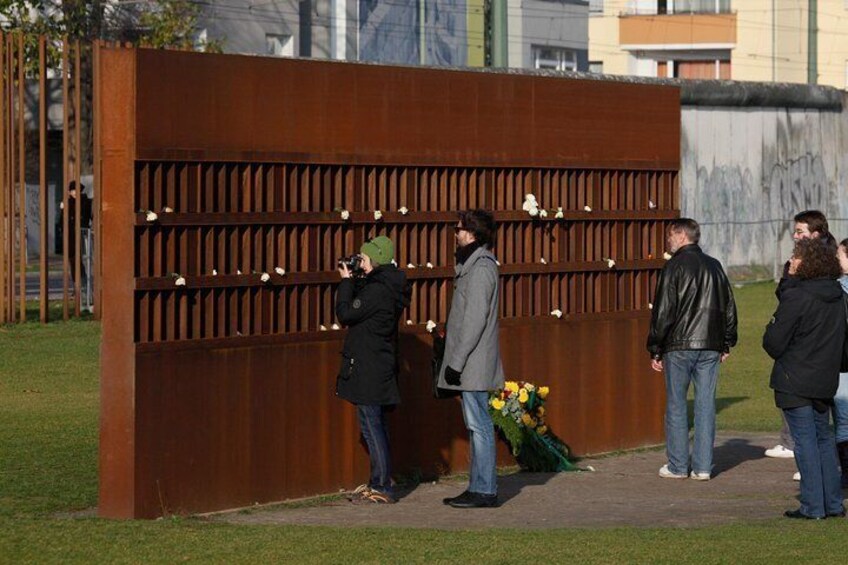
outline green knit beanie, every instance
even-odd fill
[[[369,257],[374,267],[389,264],[394,258],[394,246],[391,240],[385,236],[379,236],[369,241],[368,241],[361,246],[360,253]]]

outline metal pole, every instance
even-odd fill
[[[75,301],[75,316],[79,317],[81,312],[81,286],[82,282],[81,271],[81,253],[82,249],[81,234],[81,214],[82,210],[81,203],[82,198],[81,181],[82,154],[81,141],[81,129],[82,125],[81,114],[81,44],[78,39],[75,43],[74,86],[74,110],[75,114],[74,123],[74,132],[75,136],[74,145],[75,178],[77,190],[77,197],[74,202],[75,210],[75,224],[74,228],[75,248],[75,271],[74,293]]]
[[[92,228],[94,232],[93,245],[94,243],[93,260],[94,270],[91,277],[92,285],[97,285],[93,290],[93,306],[95,319],[100,319],[101,315],[101,266],[100,257],[101,243],[100,236],[101,232],[100,225],[100,197],[101,193],[100,178],[100,120],[99,87],[100,41],[96,39],[92,46],[93,67],[92,86],[93,113],[91,117],[93,129],[93,175],[94,181],[92,206],[93,216]]]
[[[5,34],[0,31],[0,97],[4,102],[0,104],[0,324],[6,323],[8,307],[6,288],[7,279],[6,262],[7,222],[6,218],[8,187],[6,172],[6,123],[5,100],[6,77],[5,54]]]
[[[19,274],[19,286],[20,322],[26,322],[26,275],[27,259],[26,236],[26,185],[25,142],[26,138],[24,118],[25,108],[25,97],[24,93],[25,79],[25,54],[23,33],[18,35],[18,117],[19,139],[18,149],[19,165],[18,169],[20,194],[19,201],[19,249],[20,253]]]
[[[62,181],[61,185],[62,195],[62,220],[63,285],[63,319],[67,321],[69,317],[69,284],[70,280],[69,241],[69,212],[68,185],[69,171],[68,160],[69,138],[69,116],[70,108],[68,95],[69,91],[68,76],[69,66],[68,47],[68,40],[66,36],[62,40],[62,58],[61,62],[62,84],[63,125],[62,140],[63,145],[62,154]]]
[[[46,38],[42,35],[39,39],[39,165],[39,209],[40,231],[40,283],[39,287],[40,303],[40,319],[41,323],[49,322],[48,285],[48,206],[46,168],[47,139],[47,122],[46,52]]]
[[[14,35],[8,35],[7,51],[8,91],[7,103],[8,107],[8,153],[9,177],[8,214],[9,218],[8,231],[9,235],[7,253],[8,264],[6,266],[8,274],[9,304],[9,322],[15,322],[16,318],[15,295],[15,248],[14,241],[16,237],[15,228],[15,181],[16,177],[15,170],[16,165],[15,160],[15,123],[14,100]]]

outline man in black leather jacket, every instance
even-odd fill
[[[737,340],[737,312],[730,284],[720,262],[704,253],[699,246],[700,228],[697,222],[687,217],[671,221],[667,236],[667,245],[672,255],[662,271],[657,285],[647,346],[652,358],[652,369],[665,373],[667,396],[665,423],[668,463],[660,469],[659,475],[664,478],[707,480],[711,478],[713,445],[715,436],[715,393],[720,362],[726,359]],[[687,396],[689,386],[693,381],[695,389],[695,432],[690,475]]]

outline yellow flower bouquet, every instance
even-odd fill
[[[551,472],[577,470],[576,466],[568,460],[568,450],[561,440],[551,433],[545,421],[546,410],[544,406],[550,389],[545,386],[538,387],[530,382],[507,381],[503,388],[490,393],[489,405],[493,423],[510,446],[519,464],[526,470],[540,472]]]

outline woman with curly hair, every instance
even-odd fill
[[[841,273],[835,247],[823,238],[797,240],[790,263],[789,273],[795,276],[780,295],[778,308],[767,327],[763,340],[763,348],[775,360],[769,384],[775,392],[775,405],[783,411],[795,443],[794,455],[801,477],[799,509],[786,511],[784,515],[789,518],[816,519],[845,516],[833,429],[829,424],[829,415],[838,383],[843,343],[846,330],[846,320],[842,297],[843,291],[837,280]]]

